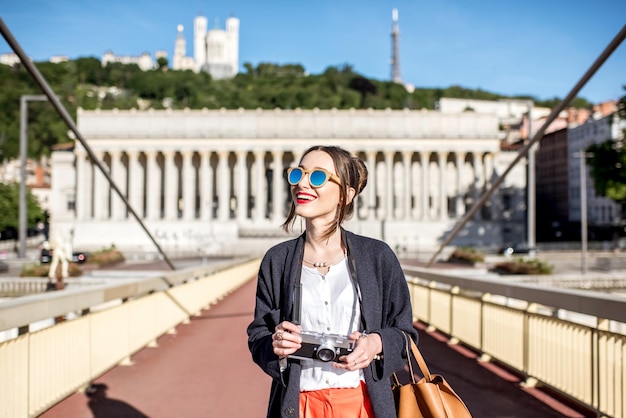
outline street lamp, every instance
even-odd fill
[[[573,154],[574,157],[579,157],[580,161],[580,190],[581,220],[581,273],[586,275],[587,271],[587,211],[586,172],[586,158],[593,157],[593,153],[586,153],[581,151]]]
[[[19,193],[19,225],[18,234],[19,238],[18,257],[24,259],[26,252],[27,215],[26,186],[26,169],[27,147],[27,133],[28,111],[27,105],[29,101],[48,101],[47,95],[22,95],[20,101],[20,177],[21,177]]]
[[[537,145],[535,142],[529,149],[527,159],[528,174],[527,195],[527,240],[529,251],[529,257],[534,258],[536,250],[536,175],[536,155]],[[527,136],[529,141],[533,137],[532,132],[532,117],[533,104],[532,100],[528,105],[528,132]]]

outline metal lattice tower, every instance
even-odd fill
[[[395,7],[392,11],[392,31],[391,35],[392,39],[392,47],[391,70],[391,78],[393,82],[398,83],[402,83],[402,80],[400,72],[399,55],[399,38],[398,15],[398,11]]]

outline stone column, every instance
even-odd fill
[[[111,176],[117,187],[123,195],[126,191],[125,177],[123,171],[123,167],[121,159],[122,155],[120,151],[110,151],[111,165]],[[111,189],[111,218],[114,220],[120,220],[124,218],[124,205],[123,201],[112,186]]]
[[[186,221],[190,221],[194,219],[195,215],[195,195],[196,181],[193,164],[192,163],[193,151],[189,150],[182,151],[182,173],[183,203],[183,219]]]
[[[105,176],[97,166],[98,165],[93,164],[94,176],[94,220],[103,220],[108,218],[108,211],[109,203],[105,197],[109,189]],[[97,159],[101,162],[106,170],[106,166],[104,163],[104,153],[98,152],[96,155]]]
[[[465,152],[456,152],[456,204],[456,217],[461,218],[465,213],[465,209],[464,194],[465,190],[463,188],[464,185],[462,175],[464,168]]]
[[[87,207],[88,201],[90,200],[87,191],[87,176],[86,163],[87,153],[81,150],[82,151],[76,153],[76,171],[77,191],[75,200],[76,210],[76,219],[79,221],[85,220],[88,214]]]
[[[369,191],[368,192],[368,198],[365,203],[366,205],[366,215],[365,220],[371,220],[376,219],[376,155],[376,151],[366,151],[367,159],[367,167],[369,175],[368,184]]]
[[[130,203],[134,211],[141,217],[145,217],[143,205],[143,193],[145,177],[141,172],[141,168],[139,162],[139,152],[133,150],[128,152],[127,151],[128,159],[129,189],[127,194]]]
[[[474,182],[473,180],[474,187],[473,196],[473,202],[472,206],[474,206],[477,202],[480,197],[481,187],[481,177],[480,173],[481,169],[481,164],[480,162],[481,158],[479,153],[475,152],[474,151],[473,156]],[[480,213],[481,212],[477,210],[473,216],[474,220],[479,220],[482,218]]]
[[[266,205],[267,207],[266,192],[265,164],[264,160],[265,150],[255,151],[256,177],[256,185],[257,183],[255,199],[255,221],[263,221],[266,217]]]
[[[155,220],[160,218],[160,203],[162,190],[161,175],[157,162],[157,152],[152,150],[145,152],[146,158],[146,170],[145,177],[147,185],[146,190],[146,218],[150,220]]]
[[[282,223],[284,215],[284,187],[283,172],[284,168],[283,163],[283,151],[277,150],[272,152],[274,168],[273,180],[272,209],[272,220],[274,224],[278,222]]]
[[[384,215],[387,220],[392,220],[394,217],[394,198],[393,175],[393,160],[394,152],[387,150],[384,152],[386,172],[385,177],[385,184],[384,207],[385,205]]]
[[[210,163],[211,153],[210,151],[205,151],[200,154],[200,169],[201,173],[200,178],[200,185],[201,189],[200,193],[201,197],[201,220],[206,221],[213,219],[213,171]]]
[[[421,219],[425,221],[430,219],[430,189],[429,184],[430,158],[431,152],[421,152],[422,170],[422,176],[421,205]]]
[[[243,222],[247,220],[248,206],[249,202],[248,195],[248,181],[246,161],[247,152],[239,150],[237,152],[238,184],[236,190],[237,212],[237,219],[239,223]]]
[[[485,153],[484,158],[484,184],[485,192],[491,188],[492,182],[492,176],[494,165],[493,154],[489,153]],[[489,220],[494,220],[498,218],[498,213],[495,207],[497,201],[496,197],[497,195],[497,191],[489,197],[488,203],[486,201],[484,206],[489,217]]]
[[[439,176],[440,200],[439,204],[440,208],[439,217],[440,220],[444,221],[448,219],[447,188],[446,182],[447,178],[446,174],[447,170],[447,160],[448,152],[438,152],[439,161]]]
[[[228,168],[228,159],[229,155],[228,151],[218,151],[218,165],[217,182],[216,182],[218,189],[218,218],[220,221],[224,221],[228,220],[229,216],[230,182],[230,178]]]
[[[401,153],[403,158],[404,180],[403,187],[404,192],[403,207],[403,219],[408,220],[412,219],[411,212],[412,190],[411,183],[412,185],[411,168],[411,161],[412,151],[405,151]]]
[[[176,154],[174,150],[163,151],[164,159],[164,167],[165,171],[164,180],[164,206],[164,219],[169,221],[177,219],[178,203],[178,177],[174,159]]]
[[[295,151],[297,152],[293,152],[294,160],[293,165],[296,166],[299,164],[302,157],[302,152],[299,152]]]
[[[85,168],[83,172],[85,179],[85,199],[84,203],[85,207],[85,219],[93,219],[93,211],[94,187],[94,167],[91,158],[88,156],[86,156],[85,161]]]

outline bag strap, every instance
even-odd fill
[[[412,384],[416,384],[417,382],[415,379],[414,371],[410,353],[409,342],[410,339],[407,334],[403,331],[401,331],[404,337],[405,341],[405,351],[407,354],[407,361]],[[394,377],[395,379],[397,384],[400,385],[396,375],[394,372]]]
[[[401,331],[405,339],[405,347],[407,354],[407,358],[412,382],[416,383],[415,381],[411,358],[411,353],[415,359],[422,374],[425,377],[426,381],[430,382],[433,380],[429,370],[423,357],[417,346],[413,340],[405,333],[407,332]],[[408,349],[410,344],[410,350]]]
[[[432,382],[433,379],[431,374],[422,355],[414,341],[403,331],[401,331],[405,339],[405,348],[407,355],[407,361],[412,384],[416,384],[412,361],[411,360],[411,355],[415,359],[422,374],[427,382]],[[394,387],[398,387],[401,386],[398,378],[396,373],[393,373]]]
[[[407,340],[409,340],[411,345],[411,350],[413,355],[416,360],[419,367],[422,373],[426,380],[426,381],[430,382],[433,380],[429,370],[424,359],[416,345],[414,341],[407,337]],[[405,336],[406,338],[406,333]]]
[[[415,378],[411,357],[411,353],[409,343],[409,339],[410,339],[404,331],[401,331],[403,336],[405,340],[405,351],[407,354],[407,362],[409,371],[410,379],[411,379],[410,384],[416,384],[417,382]],[[403,386],[400,382],[396,373],[395,372],[392,374],[393,382],[392,387],[395,388]]]

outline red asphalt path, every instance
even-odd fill
[[[211,417],[242,418],[261,418],[265,416],[271,380],[252,361],[247,346],[246,327],[252,319],[256,281],[252,280],[189,322],[177,327],[176,334],[163,336],[158,341],[158,347],[143,349],[132,357],[132,365],[115,367],[93,383],[106,385],[108,389],[96,400],[91,402],[84,392],[75,393],[42,414],[41,418],[145,418],[207,418]],[[433,373],[441,373],[467,404],[474,417],[584,417],[539,391],[521,389],[518,378],[499,369],[490,363],[479,363],[473,353],[458,346],[453,350],[442,336],[427,332],[417,323],[420,335],[420,349]]]
[[[247,346],[246,328],[253,316],[256,281],[252,280],[190,321],[177,327],[174,335],[165,335],[158,340],[158,347],[143,349],[132,357],[133,365],[116,367],[97,379],[95,383],[104,383],[108,388],[105,398],[93,403],[94,411],[90,410],[89,399],[83,392],[75,393],[43,414],[42,418],[85,418],[136,417],[147,416],[155,418],[193,417],[241,417],[260,418],[265,416],[271,381],[252,361]]]

